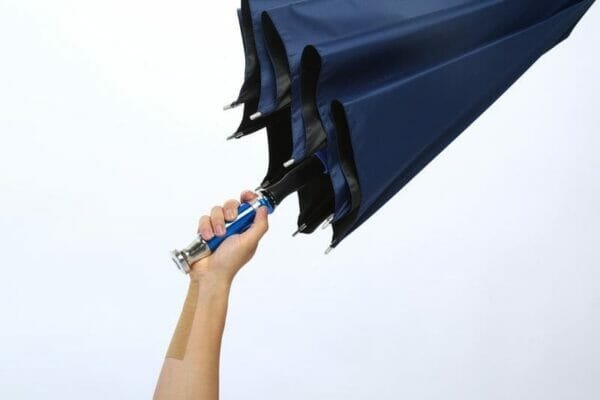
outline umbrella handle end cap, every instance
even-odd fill
[[[172,260],[178,269],[184,274],[189,274],[191,270],[190,266],[187,259],[184,254],[184,253],[178,250],[173,250],[170,254]]]

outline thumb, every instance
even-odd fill
[[[253,223],[249,229],[241,235],[251,242],[258,242],[264,235],[268,229],[268,212],[266,207],[260,207],[256,212],[255,218]]]

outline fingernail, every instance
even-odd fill
[[[222,236],[225,235],[225,227],[221,225],[218,225],[216,228],[216,232],[218,236]]]
[[[205,229],[201,231],[201,237],[202,235],[203,239],[208,240],[212,239],[214,235],[213,234],[210,230],[206,229]]]

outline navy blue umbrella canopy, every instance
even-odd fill
[[[318,176],[298,186],[301,213],[298,223],[302,232],[311,232],[328,217],[334,228],[333,248],[378,210],[476,119],[546,52],[565,39],[595,0],[312,0],[300,1],[278,0],[244,0],[238,12],[246,57],[245,81],[236,104],[245,104],[244,115],[236,139],[266,127],[269,145],[270,165],[262,186],[267,188],[317,155],[325,168]]]

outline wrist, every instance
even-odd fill
[[[203,276],[196,280],[200,290],[206,293],[220,294],[224,293],[228,294],[231,288],[232,280],[223,278],[218,276]]]
[[[212,291],[217,290],[221,291],[226,290],[227,292],[230,288],[234,277],[219,268],[219,266],[211,262],[211,257],[201,260],[192,266],[189,276],[192,282],[197,282],[201,288]]]

